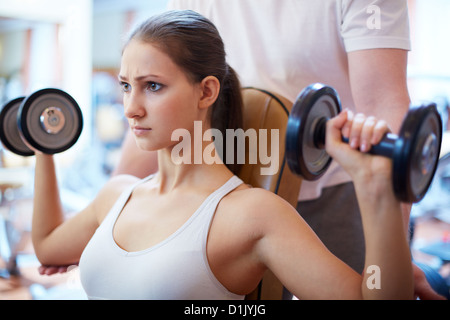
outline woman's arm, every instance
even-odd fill
[[[52,155],[36,154],[34,201],[32,224],[32,239],[35,252],[42,265],[66,265],[78,263],[82,252],[98,226],[117,198],[124,186],[135,180],[135,178],[127,177],[119,177],[109,182],[100,192],[90,205],[71,219],[66,220],[60,199],[56,174],[54,159]]]
[[[361,210],[366,246],[365,272],[362,277],[329,252],[313,232],[288,204],[280,200],[270,205],[266,202],[259,206],[271,218],[262,216],[260,220],[262,235],[256,246],[256,250],[263,264],[270,269],[291,292],[301,299],[413,299],[413,281],[410,255],[402,219],[401,207],[392,190],[391,171],[391,160],[354,150],[341,140],[341,134],[347,133],[351,137],[356,134],[360,139],[355,148],[360,148],[364,139],[368,139],[368,149],[371,143],[377,143],[388,128],[385,123],[375,121],[373,125],[364,121],[354,126],[352,121],[348,121],[347,114],[344,112],[327,123],[327,150],[333,158],[341,164],[352,176]],[[376,282],[374,288],[371,282],[373,275]],[[373,270],[379,274],[372,274]]]
[[[406,234],[407,232],[402,215],[401,203],[395,196],[392,185],[392,159],[365,154],[370,150],[371,145],[378,143],[389,129],[385,121],[378,121],[372,117],[366,117],[361,114],[354,116],[350,113],[344,112],[327,123],[327,137],[326,148],[328,153],[352,176],[361,213],[366,247],[365,271],[362,289],[363,297],[389,299],[401,298],[402,299],[413,298],[413,277],[410,252]],[[379,270],[380,289],[374,289],[366,285],[369,275],[366,270],[372,266]],[[350,144],[342,143],[341,135],[349,137]]]

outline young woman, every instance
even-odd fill
[[[292,207],[282,199],[266,190],[246,186],[235,175],[239,169],[219,161],[207,165],[203,160],[200,164],[174,163],[172,153],[179,141],[172,141],[172,133],[178,129],[185,129],[194,137],[194,121],[201,121],[203,132],[211,128],[239,128],[241,121],[241,99],[239,82],[233,70],[227,65],[222,41],[214,25],[203,17],[191,11],[169,11],[148,20],[133,33],[124,48],[119,77],[124,93],[124,111],[139,147],[145,150],[158,150],[159,173],[142,180],[129,176],[118,176],[108,182],[89,206],[70,220],[64,221],[52,156],[40,154],[36,155],[35,197],[32,236],[36,254],[43,265],[66,265],[80,261],[81,281],[90,299],[241,299],[258,285],[266,269],[270,269],[295,296],[310,299],[359,299],[363,298],[406,299],[413,297],[411,261],[399,202],[394,196],[390,180],[391,160],[365,154],[389,130],[384,121],[344,112],[327,123],[326,149],[351,175],[356,185],[366,239],[366,267],[375,266],[379,269],[380,286],[374,289],[367,285],[368,273],[361,276],[330,253]],[[350,137],[350,145],[341,142],[341,135]],[[203,143],[201,152],[211,145]]]

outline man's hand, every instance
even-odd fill
[[[414,288],[414,294],[416,299],[425,300],[446,300],[444,297],[435,292],[428,282],[424,273],[417,265],[413,263]]]

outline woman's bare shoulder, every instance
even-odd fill
[[[285,200],[281,197],[270,191],[260,188],[254,188],[245,186],[236,190],[229,195],[224,203],[224,210],[227,210],[234,218],[254,221],[258,221],[258,225],[269,223],[274,219],[285,215],[298,217],[297,211]]]
[[[246,186],[238,189],[232,193],[234,202],[235,200],[240,205],[248,209],[253,208],[260,210],[268,207],[269,209],[292,207],[290,204],[281,197],[274,193],[265,189]]]
[[[121,194],[128,188],[137,183],[140,179],[134,176],[130,175],[119,175],[111,178],[100,190],[98,194],[92,204],[95,209],[96,214],[99,221],[102,221],[118,199]]]
[[[131,175],[122,174],[120,175],[114,176],[110,178],[108,182],[104,185],[103,189],[107,189],[110,191],[121,192],[126,188],[138,182],[140,179],[135,176]]]

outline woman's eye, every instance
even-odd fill
[[[149,82],[147,85],[148,90],[153,91],[151,92],[156,92],[162,89],[163,86],[161,84],[153,82]]]
[[[129,92],[131,89],[131,85],[127,83],[123,82],[122,81],[121,85],[123,92]]]

